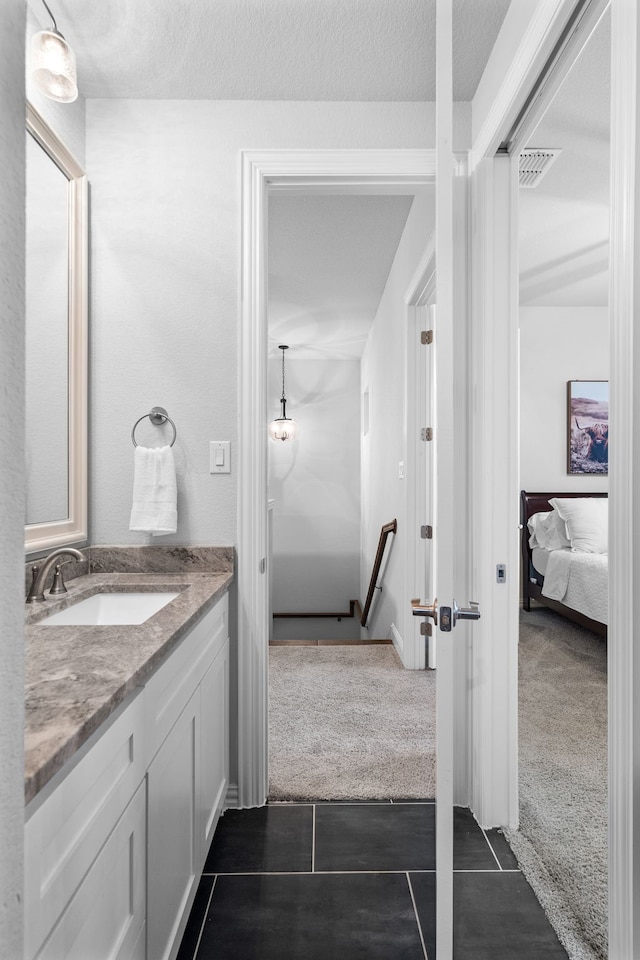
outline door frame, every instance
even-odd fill
[[[426,561],[424,543],[418,532],[421,526],[431,522],[425,510],[425,490],[420,489],[421,478],[419,437],[420,429],[425,426],[425,410],[420,408],[420,382],[424,380],[427,361],[425,347],[420,344],[420,335],[425,325],[421,321],[421,309],[427,309],[435,294],[436,281],[435,258],[435,240],[433,237],[427,245],[424,255],[405,296],[405,333],[405,415],[404,419],[405,481],[405,538],[404,577],[406,597],[422,597],[426,573]],[[404,618],[402,660],[406,669],[424,669],[428,666],[426,652],[426,637],[420,635],[420,621],[413,617],[407,604]]]
[[[239,494],[238,527],[238,807],[263,806],[268,795],[268,655],[267,485],[267,237],[268,195],[269,189],[312,190],[405,188],[432,183],[435,178],[435,150],[413,149],[273,150],[241,152],[241,180],[242,202],[239,407]]]
[[[640,107],[640,15],[635,0],[612,0],[611,184],[610,245],[610,416],[614,427],[609,479],[609,521],[610,525],[608,662],[609,706],[609,957],[613,960],[640,956],[640,936],[637,919],[640,912],[640,845],[637,839],[637,824],[640,818],[640,706],[633,692],[640,689],[640,670],[634,642],[637,631],[636,611],[640,608],[640,450],[637,426],[640,415],[640,393],[633,388],[640,375],[640,360],[635,320],[640,304],[640,269],[637,252],[640,247],[640,215],[637,184],[640,173],[640,155],[638,111]]]

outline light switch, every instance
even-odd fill
[[[230,456],[230,441],[210,441],[210,473],[231,473]]]

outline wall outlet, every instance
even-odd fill
[[[398,475],[399,479],[404,479],[405,475],[404,470],[404,461],[399,461],[398,466]]]

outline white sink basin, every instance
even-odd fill
[[[47,625],[130,625],[143,623],[180,594],[176,592],[109,592],[107,593],[98,593],[44,619],[39,623]]]

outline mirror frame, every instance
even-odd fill
[[[88,376],[88,186],[86,174],[65,145],[29,102],[27,102],[26,129],[68,179],[69,184],[68,227],[68,425],[69,434],[68,455],[68,518],[25,525],[25,551],[32,553],[86,540],[88,536],[88,472],[87,468]]]

